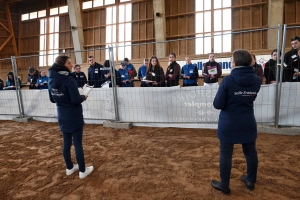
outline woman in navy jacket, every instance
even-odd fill
[[[257,126],[254,114],[253,104],[260,89],[261,83],[261,79],[255,73],[251,66],[252,58],[251,54],[245,50],[238,50],[233,53],[232,65],[233,69],[230,74],[223,79],[213,102],[214,107],[221,110],[219,117],[218,128],[217,134],[220,141],[220,176],[221,180],[220,182],[213,180],[211,183],[214,188],[221,191],[225,194],[230,194],[229,186],[232,163],[232,157],[234,144],[242,144],[244,154],[246,158],[247,166],[247,175],[242,175],[241,179],[246,185],[248,189],[253,190],[256,181],[258,162],[256,147],[257,130]]]
[[[93,171],[93,166],[85,167],[84,152],[83,153],[82,141],[84,121],[83,118],[83,112],[81,103],[87,99],[87,96],[79,94],[77,83],[75,79],[71,74],[72,68],[73,67],[70,58],[67,56],[58,56],[55,61],[55,62],[49,70],[49,95],[51,103],[56,103],[57,107],[58,115],[58,121],[60,129],[63,134],[63,154],[66,165],[66,175],[70,175],[79,169],[79,178],[84,178],[88,175]],[[76,157],[78,164],[73,164],[70,151],[72,143],[72,138],[73,140],[75,149]]]

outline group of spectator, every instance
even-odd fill
[[[146,58],[144,59],[143,64],[137,71],[132,63],[130,63],[128,58],[125,58],[120,64],[120,69],[113,69],[114,71],[116,83],[119,87],[134,87],[135,85],[134,78],[137,77],[141,82],[141,87],[170,87],[179,85],[179,79],[183,78],[183,87],[192,86],[197,86],[199,77],[197,65],[193,64],[190,57],[185,57],[186,64],[181,67],[176,61],[176,53],[169,53],[169,60],[170,63],[165,73],[156,56],[152,56],[150,59]],[[109,60],[106,60],[103,66],[95,61],[93,56],[89,56],[88,61],[90,65],[88,69],[88,77],[86,77],[84,73],[80,71],[80,66],[75,64],[75,75],[77,80],[78,87],[82,87],[86,83],[95,87],[96,88],[100,88],[103,84],[110,83],[112,74],[110,66]],[[209,55],[209,61],[204,64],[203,73],[205,85],[215,84],[218,83],[218,79],[222,74],[222,69],[219,63],[216,62],[214,52]],[[77,66],[79,70],[76,70]]]

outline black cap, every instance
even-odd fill
[[[129,59],[128,58],[124,58],[125,63],[126,62],[129,62]]]
[[[123,60],[120,64],[123,66],[126,66],[126,64]]]

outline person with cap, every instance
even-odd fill
[[[131,85],[133,85],[132,83],[133,81],[130,74],[128,69],[126,68],[127,64],[127,63],[123,61],[119,64],[121,65],[121,69],[120,67],[118,71],[120,75],[120,77],[118,81],[117,80],[119,87],[134,87]]]
[[[88,63],[89,61],[90,66],[88,69],[88,85],[93,86],[95,87],[93,88],[101,88],[101,86],[107,79],[105,75],[107,75],[109,72],[110,71],[106,68],[105,68],[100,64],[96,62],[95,61],[93,56],[89,56],[88,59]]]
[[[28,71],[28,75],[27,84],[29,85],[29,89],[36,89],[38,88],[34,85],[36,84],[39,77],[39,72],[37,69],[36,71],[34,67],[29,67]]]
[[[46,76],[46,71],[44,70],[42,70],[40,71],[41,75],[38,79],[35,85],[37,89],[48,89],[48,81],[49,79],[47,75]]]
[[[131,81],[132,80],[130,84],[131,84],[131,87],[134,87],[134,77],[138,76],[137,75],[137,72],[134,66],[132,66],[134,65],[130,63],[128,58],[124,58],[123,63],[125,63],[125,68],[128,72],[130,76]]]
[[[84,72],[81,72],[81,69],[80,65],[76,64],[75,63],[74,68],[75,71],[71,73],[74,75],[74,76],[76,80],[78,88],[82,88],[87,82],[87,80],[86,76]]]

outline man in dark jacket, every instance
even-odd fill
[[[94,86],[96,88],[101,88],[101,86],[105,81],[106,83],[107,78],[106,77],[109,72],[109,69],[105,68],[100,64],[96,62],[95,61],[93,56],[89,56],[88,59],[89,64],[90,62],[90,66],[88,69],[88,83],[90,86]]]
[[[293,67],[292,69],[293,62],[296,62],[298,58],[297,52],[300,47],[300,37],[296,36],[291,39],[291,41],[292,49],[286,53],[285,52],[284,59],[285,67],[283,73],[283,82],[292,82],[293,73]]]
[[[75,71],[71,73],[75,76],[77,83],[78,89],[79,87],[81,88],[87,83],[87,79],[85,73],[83,72],[81,72],[81,68],[80,65],[76,64],[74,67],[74,69]]]
[[[221,180],[220,182],[213,180],[211,183],[214,188],[221,191],[225,194],[230,194],[230,188],[229,188],[232,163],[232,157],[234,144],[242,144],[244,154],[246,158],[247,166],[247,175],[242,175],[241,179],[249,190],[253,190],[257,175],[258,161],[256,148],[257,126],[254,114],[253,104],[261,87],[261,79],[256,75],[251,66],[252,60],[251,54],[245,50],[238,50],[233,53],[233,58],[232,65],[233,69],[229,76],[227,76],[223,79],[213,102],[214,107],[221,110],[219,117],[218,128],[217,134],[220,141],[220,176]]]
[[[217,84],[218,82],[218,78],[221,77],[222,73],[222,69],[220,65],[220,64],[215,61],[215,55],[214,53],[210,53],[209,56],[209,61],[203,65],[202,76],[203,74],[204,80],[204,86],[205,86],[213,84]]]
[[[29,84],[29,89],[39,89],[34,85],[36,84],[39,77],[40,77],[39,72],[37,69],[36,71],[34,67],[29,67],[28,71],[28,75],[27,84]]]

